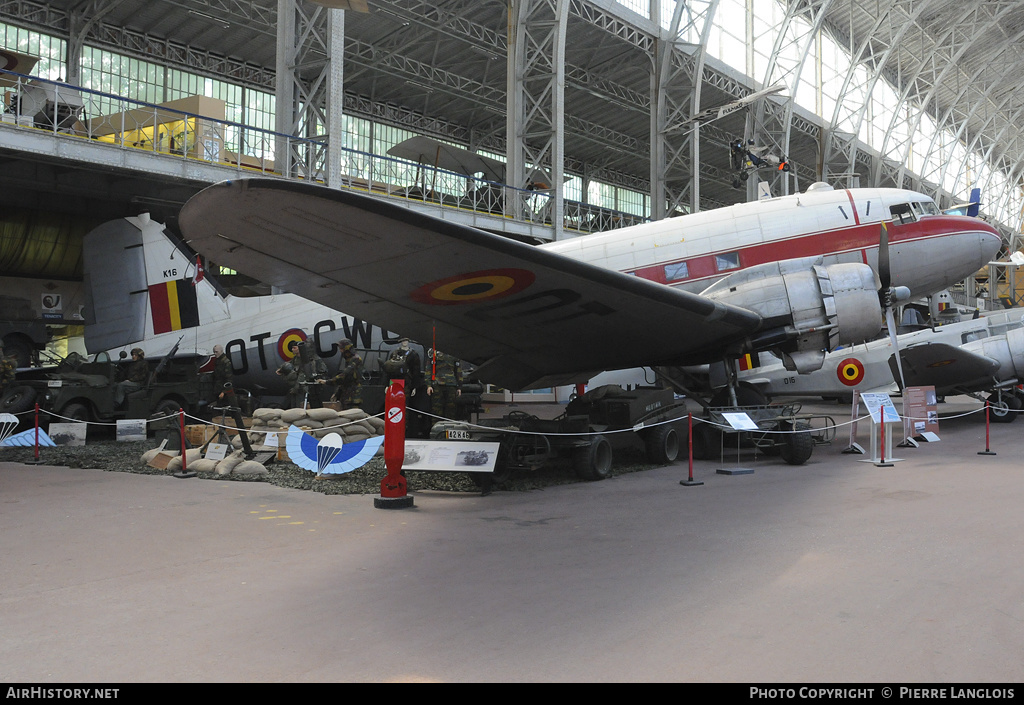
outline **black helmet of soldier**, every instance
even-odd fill
[[[145,357],[145,355],[144,351],[140,348],[136,347],[131,350],[131,355],[134,356],[138,355],[141,359]]]

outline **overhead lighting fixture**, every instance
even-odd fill
[[[189,8],[188,13],[214,22],[220,25],[224,28],[230,27],[230,23],[221,18],[199,11]]]

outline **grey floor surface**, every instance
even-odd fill
[[[366,496],[329,496],[260,484],[134,475],[0,462],[0,682],[600,681],[851,682],[1012,682],[1024,680],[1024,457],[1020,451],[1024,421],[991,427],[994,456],[976,455],[985,448],[984,423],[977,416],[943,422],[941,442],[899,452],[905,461],[883,469],[842,454],[845,435],[800,467],[744,458],[757,472],[739,477],[715,474],[720,462],[697,462],[695,473],[703,487],[681,487],[685,463],[597,482],[485,497],[429,492],[417,494],[413,510],[377,510]],[[844,407],[828,408],[841,421]]]

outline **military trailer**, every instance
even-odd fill
[[[32,410],[37,402],[41,411],[52,412],[40,415],[40,423],[61,422],[68,420],[110,422],[119,419],[138,419],[171,414],[181,408],[191,414],[198,414],[205,401],[212,397],[212,389],[202,389],[210,386],[209,375],[198,374],[198,360],[193,356],[147,361],[150,366],[150,380],[142,388],[127,393],[123,405],[115,404],[115,387],[127,362],[113,362],[106,353],[99,353],[90,361],[75,352],[54,366],[20,372],[14,384],[0,397],[0,412],[18,414]],[[34,422],[30,414],[20,416],[25,426]]]

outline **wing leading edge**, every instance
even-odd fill
[[[476,365],[480,379],[514,390],[583,381],[599,371],[648,365],[688,363],[702,356],[715,360],[723,347],[757,330],[761,317],[752,311],[581,262],[473,228],[422,214],[394,204],[356,193],[307,184],[265,178],[228,181],[209,187],[192,198],[182,209],[179,222],[189,245],[209,259],[285,290],[422,342],[435,340],[440,349]]]

